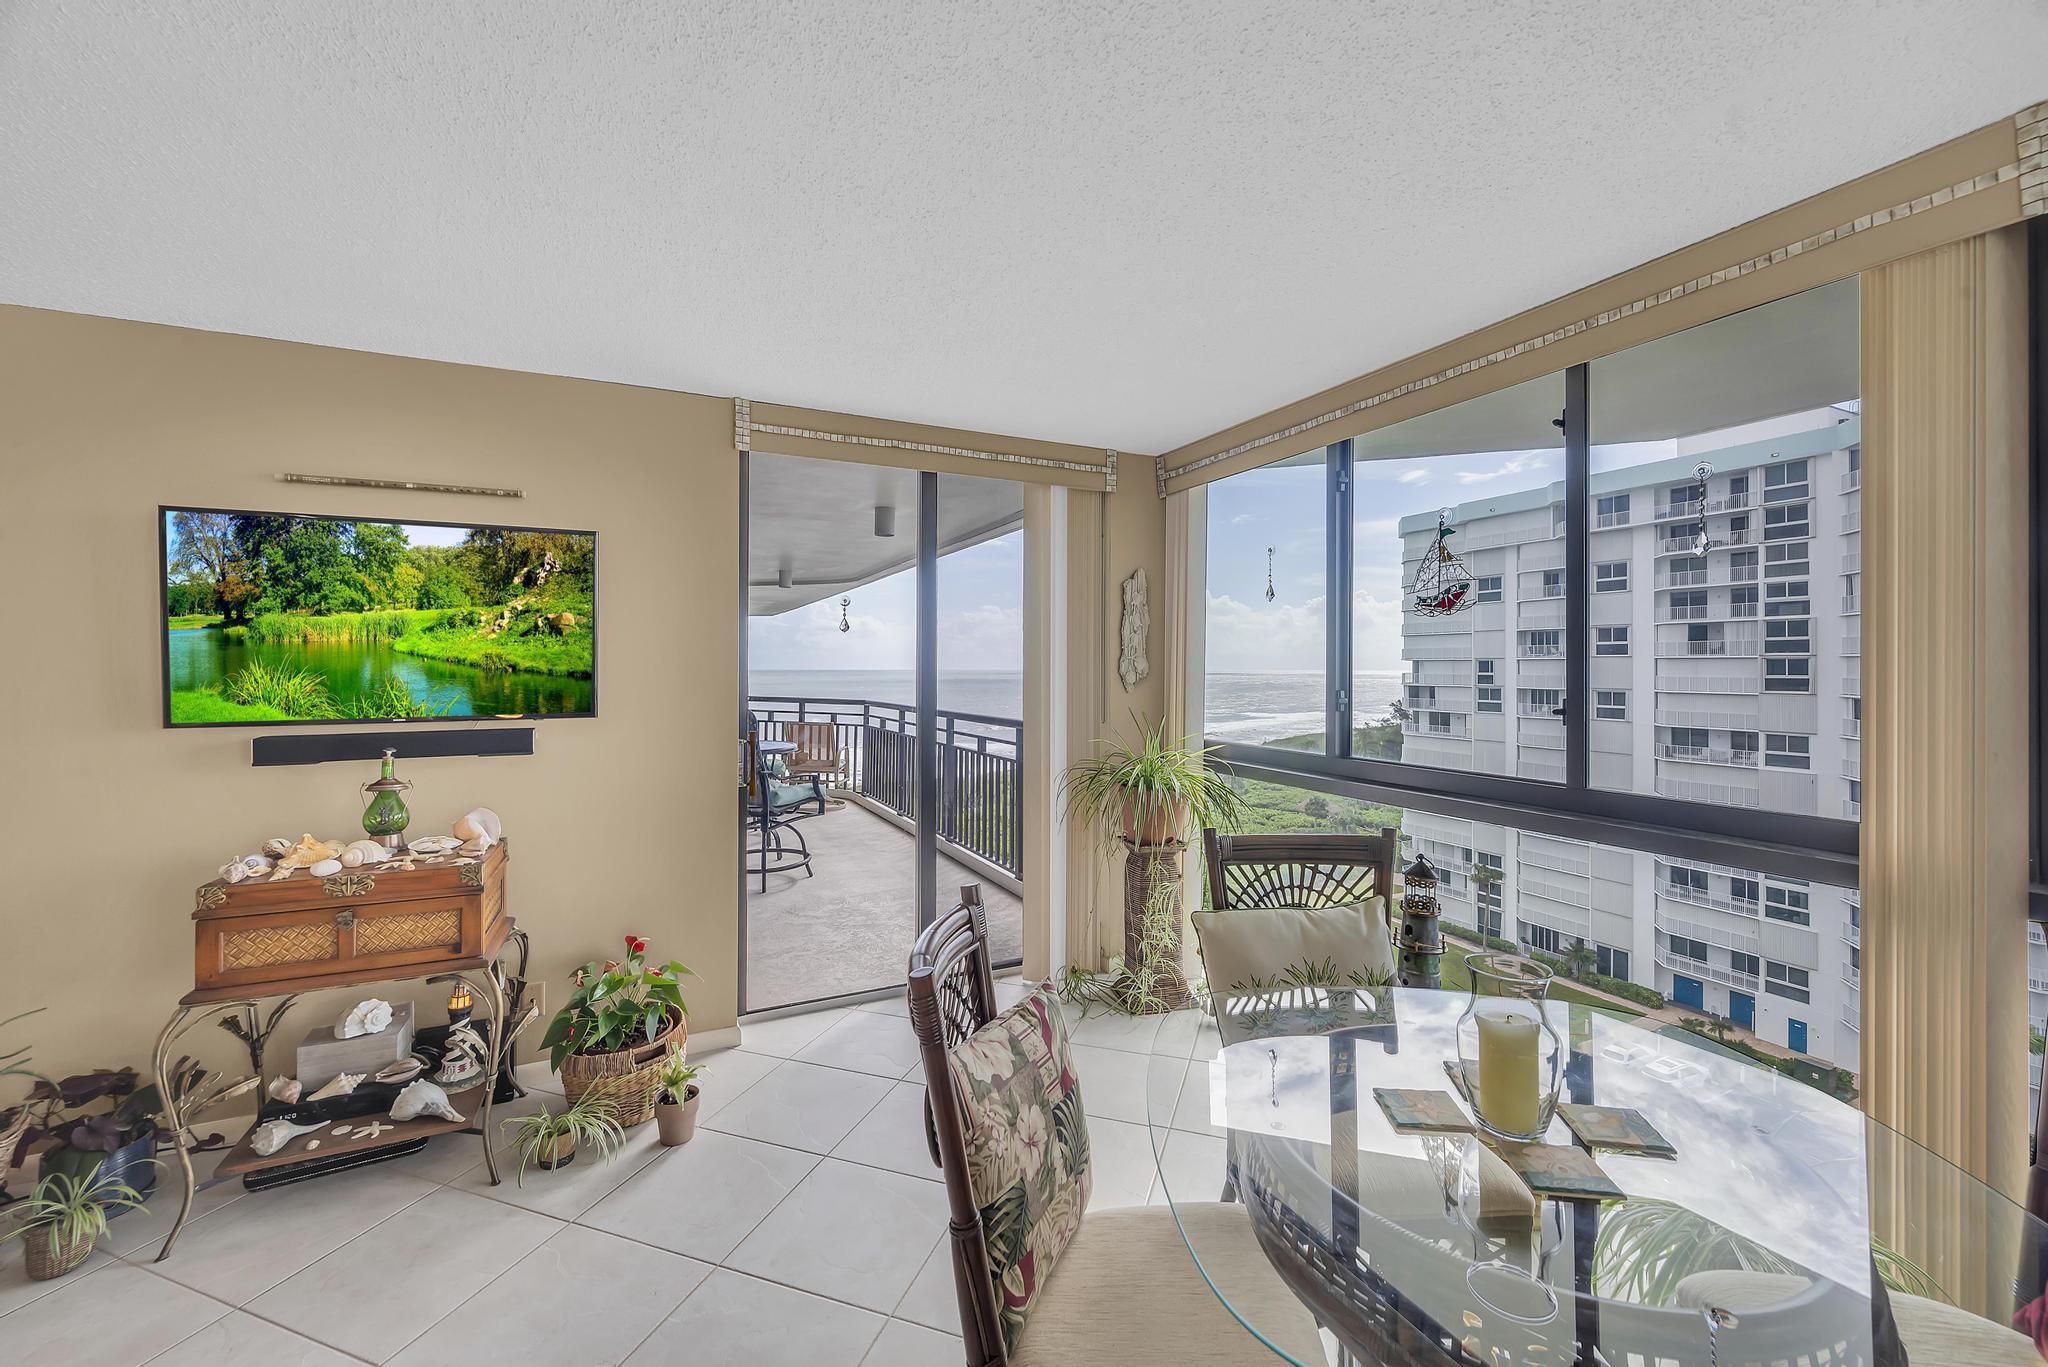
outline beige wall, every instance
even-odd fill
[[[538,723],[534,757],[413,761],[415,833],[438,832],[474,804],[497,808],[512,842],[511,905],[533,939],[552,1002],[573,963],[612,952],[628,930],[698,970],[688,990],[694,1031],[731,1026],[736,1004],[735,756],[731,722],[737,711],[737,468],[730,401],[0,306],[0,565],[10,589],[0,607],[8,647],[0,678],[5,757],[0,819],[11,852],[0,886],[0,1014],[48,1004],[27,1035],[45,1072],[146,1063],[155,1032],[191,982],[191,895],[221,862],[272,835],[355,831],[366,764],[252,769],[248,729],[172,732],[160,727],[156,505],[160,503],[596,529],[600,534],[600,717]],[[524,500],[278,485],[284,469],[523,487]],[[239,1045],[207,1027],[193,1041],[209,1061],[231,1066]]]

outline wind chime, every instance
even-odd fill
[[[838,629],[842,633],[850,632],[850,624],[847,613],[850,606],[850,597],[842,596],[839,602],[842,614]]]
[[[1275,549],[1272,545],[1266,548],[1268,562],[1267,583],[1265,589],[1265,600],[1270,603],[1276,599],[1276,591],[1274,581],[1274,559]]]
[[[1432,617],[1452,615],[1473,606],[1473,578],[1466,566],[1448,547],[1448,537],[1454,534],[1449,525],[1450,509],[1439,510],[1437,530],[1432,542],[1424,551],[1411,590],[1411,607],[1418,615]]]
[[[1699,509],[1699,519],[1693,545],[1694,555],[1705,556],[1716,544],[1708,532],[1707,509],[1708,480],[1714,471],[1714,466],[1703,461],[1694,466],[1693,473],[1695,481],[1694,499]]]

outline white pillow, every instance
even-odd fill
[[[1385,915],[1385,899],[1376,895],[1362,903],[1319,909],[1294,908],[1199,911],[1192,916],[1210,992],[1223,994],[1308,985],[1355,985],[1354,974],[1384,982],[1394,979],[1397,967]]]

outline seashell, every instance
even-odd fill
[[[336,1076],[306,1099],[309,1103],[352,1093],[362,1081],[365,1075],[359,1073],[353,1074],[343,1073]]]
[[[381,1032],[390,1026],[394,1015],[391,1005],[382,999],[366,999],[353,1006],[338,1022],[334,1030],[337,1039],[347,1039]]]
[[[409,848],[413,854],[422,856],[439,854],[458,847],[462,843],[461,839],[451,836],[427,836],[410,842]]]
[[[218,875],[221,879],[230,884],[237,884],[248,876],[249,870],[239,862],[222,865],[218,871]]]
[[[340,864],[345,868],[353,868],[358,867],[365,861],[361,852],[352,846],[343,851],[340,857]]]
[[[274,837],[265,841],[261,848],[263,854],[273,859],[280,858],[290,852],[293,847],[294,842],[286,838],[280,837]]]
[[[326,877],[341,871],[344,866],[338,858],[329,858],[317,862],[311,865],[308,870],[310,874],[316,877]]]
[[[369,839],[357,839],[345,847],[341,856],[344,864],[350,867],[381,863],[388,859],[390,853],[380,842]],[[351,860],[351,854],[356,855],[355,859]]]
[[[342,849],[338,844],[319,840],[307,832],[297,844],[289,846],[286,852],[278,858],[272,881],[288,877],[297,868],[314,868],[323,863],[333,860],[333,867],[329,872],[338,872],[340,867],[337,857]]]
[[[251,854],[243,857],[241,862],[247,870],[252,873],[269,871],[273,863],[272,859],[262,854]]]
[[[385,1066],[375,1074],[374,1079],[377,1083],[394,1084],[409,1082],[418,1077],[425,1071],[426,1065],[418,1056],[409,1056]]]
[[[251,1148],[260,1156],[273,1156],[293,1139],[321,1127],[324,1122],[302,1125],[282,1120],[274,1120],[257,1125],[250,1135]]]
[[[489,808],[477,808],[467,813],[455,822],[452,828],[453,834],[464,842],[464,848],[468,849],[470,844],[480,842],[478,850],[485,849],[502,838],[502,823],[497,814]]]
[[[487,836],[478,836],[463,842],[458,848],[461,853],[473,856],[480,855],[486,852],[494,842]]]
[[[272,1080],[266,1088],[267,1095],[274,1100],[288,1104],[298,1103],[303,1094],[303,1085],[295,1077],[279,1077]]]
[[[419,1079],[406,1086],[394,1100],[390,1113],[392,1120],[407,1121],[426,1115],[459,1122],[464,1119],[452,1106],[445,1091],[431,1081]]]

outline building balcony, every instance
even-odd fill
[[[1846,671],[1841,686],[1841,695],[1848,698],[1861,698],[1860,683],[1860,666]]]
[[[1861,486],[1861,470],[1860,468],[1847,471],[1842,474],[1840,481],[1840,490],[1845,493],[1858,491]]]
[[[1860,1033],[1860,1004],[1853,1000],[1845,1000],[1841,1005],[1838,1012],[1838,1018],[1841,1024],[1851,1031]]]
[[[1704,604],[1696,605],[1667,605],[1659,620],[1668,621],[1681,621],[1704,620],[1709,616],[1710,608]]]
[[[1845,962],[1841,965],[1840,974],[1843,982],[1853,989],[1860,990],[1860,967]]]
[[[1717,695],[1755,695],[1761,693],[1761,681],[1754,676],[1734,677],[1664,674],[1660,673],[1653,682],[1658,693]]]
[[[1840,517],[1840,529],[1843,534],[1860,532],[1861,526],[1861,516],[1860,509],[1851,509],[1843,512]]]
[[[1843,818],[1851,820],[1860,820],[1860,812],[1861,806],[1860,801],[1853,799],[1844,799],[1841,805]]]
[[[1852,921],[1843,923],[1840,930],[1840,938],[1846,945],[1857,948],[1861,946],[1860,924]]]
[[[1843,615],[1855,615],[1860,614],[1860,596],[1853,594],[1843,595],[1840,601],[1840,610]]]
[[[1678,518],[1695,520],[1702,515],[1704,505],[1697,499],[1659,504],[1655,506],[1654,519],[1659,522]]]
[[[1517,715],[1526,718],[1537,718],[1561,721],[1562,717],[1559,713],[1559,703],[1520,701],[1517,706]]]
[[[1426,670],[1414,670],[1402,675],[1401,682],[1405,688],[1425,687],[1463,688],[1473,686],[1475,681],[1473,667],[1461,668],[1433,668]]]
[[[1594,514],[1593,527],[1597,529],[1605,529],[1629,525],[1632,517],[1632,510],[1624,509],[1618,511]]]
[[[1682,800],[1705,802],[1735,807],[1754,808],[1760,806],[1760,795],[1756,790],[1738,787],[1668,778],[1660,775],[1655,779],[1655,790],[1659,795]]]
[[[1533,643],[1523,643],[1518,646],[1517,654],[1522,659],[1552,659],[1563,658],[1564,648],[1561,644]]]
[[[1409,662],[1451,661],[1462,661],[1469,664],[1474,656],[1468,632],[1461,640],[1442,644],[1407,642],[1402,647],[1403,659]]]
[[[1842,761],[1841,767],[1842,777],[1853,780],[1860,780],[1860,759],[1853,757],[1845,757]]]
[[[1755,919],[1761,916],[1761,904],[1753,900],[1735,898],[1726,894],[1700,890],[1687,884],[1670,882],[1667,877],[1656,881],[1654,885],[1655,895],[1661,899],[1703,907]]]
[[[1842,639],[1842,655],[1852,657],[1860,657],[1860,632],[1845,634]]]
[[[1860,573],[1860,551],[1853,550],[1844,552],[1841,558],[1841,572],[1845,574]]]
[[[1433,725],[1418,721],[1403,722],[1401,730],[1405,735],[1463,740],[1469,738],[1469,723],[1467,718],[1460,714],[1454,714],[1449,725]]]
[[[1566,624],[1566,612],[1562,606],[1545,603],[1525,603],[1519,607],[1517,615],[1517,628],[1524,630],[1562,630]]]
[[[1562,728],[1531,728],[1517,735],[1517,743],[1524,748],[1551,751],[1560,751],[1566,748]]]
[[[1660,640],[1655,643],[1655,655],[1666,658],[1707,657],[1754,658],[1760,654],[1759,642],[1754,638],[1744,636],[1702,640]]]
[[[1562,761],[1550,761],[1541,757],[1521,756],[1517,758],[1516,777],[1543,782],[1562,783],[1566,777],[1566,767]]]
[[[1670,571],[1659,573],[1655,579],[1655,586],[1660,589],[1699,587],[1707,586],[1709,579],[1709,570],[1705,569]]]
[[[1655,745],[1655,756],[1664,760],[1704,764],[1754,768],[1758,766],[1758,753],[1753,750],[1740,750],[1665,743]]]
[[[1754,731],[1760,728],[1756,713],[1735,713],[1664,709],[1657,709],[1654,714],[1654,724],[1661,727],[1677,727],[1727,731],[1734,730]]]
[[[1734,970],[1726,965],[1709,960],[1704,961],[1675,953],[1662,943],[1654,947],[1654,957],[1657,963],[1675,973],[1754,993],[1761,990],[1756,976]]]
[[[1854,718],[1849,718],[1842,721],[1840,728],[1840,733],[1842,737],[1850,739],[1860,739],[1861,727],[1860,719]]]

